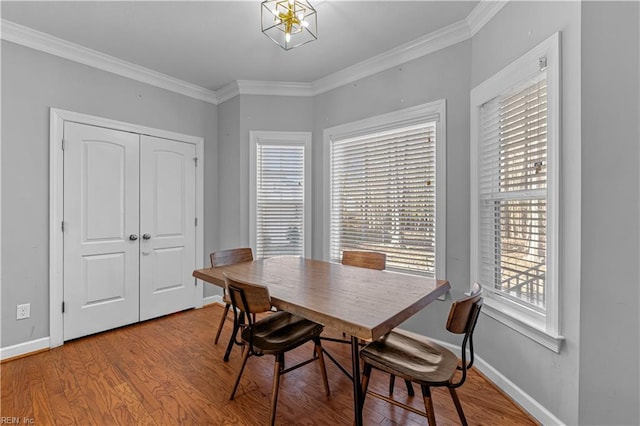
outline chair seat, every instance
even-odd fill
[[[360,354],[364,361],[376,368],[402,378],[419,384],[430,385],[448,383],[455,373],[458,362],[458,358],[454,353],[423,336],[401,330],[395,330],[380,339],[369,344],[362,349]]]
[[[273,355],[286,352],[295,348],[317,337],[322,333],[323,329],[322,325],[291,314],[291,313],[280,311],[274,313],[263,319],[257,322],[253,326],[253,349],[256,354]],[[249,343],[249,334],[252,330],[248,328],[243,330],[241,337],[245,343]]]

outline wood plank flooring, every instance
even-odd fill
[[[218,305],[188,311],[71,341],[58,348],[1,364],[0,416],[32,419],[36,425],[258,425],[268,423],[269,407],[274,357],[250,358],[235,401],[228,400],[241,359],[239,348],[235,347],[229,363],[222,362],[225,345],[231,332],[231,320],[227,321],[218,345],[213,345],[214,333],[223,309]],[[347,378],[327,359],[331,397],[324,396],[317,362],[294,371],[282,378],[276,420],[277,424],[314,425],[352,425],[352,387]],[[472,370],[466,383],[458,392],[470,425],[533,425],[538,424],[482,376]],[[369,396],[364,407],[364,422],[368,425],[426,425],[426,419]],[[460,423],[447,390],[433,389],[433,395],[436,417],[439,425],[455,425]],[[350,346],[324,341],[324,346],[345,365],[350,365]],[[413,398],[407,397],[403,382],[397,380],[395,397],[423,409],[420,394]],[[389,376],[374,371],[370,387],[385,395]],[[312,355],[312,345],[308,344],[292,352],[286,361],[290,365]]]

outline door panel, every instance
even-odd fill
[[[99,304],[109,301],[121,300],[125,298],[126,294],[126,289],[124,283],[126,283],[126,265],[125,256],[123,252],[115,253],[93,255],[85,255],[82,259],[82,306],[87,306]]]
[[[191,274],[195,266],[195,149],[193,145],[170,140],[141,135],[140,148],[141,157],[140,168],[140,232],[150,238],[141,240],[140,277],[140,319],[144,320],[193,307],[196,301],[196,288]]]
[[[82,215],[84,229],[82,233],[83,242],[120,241],[124,235],[125,217],[122,213],[126,204],[126,194],[123,187],[127,184],[126,161],[128,147],[106,140],[93,140],[85,139],[82,145],[82,168],[83,184],[81,199],[83,204]]]
[[[139,176],[138,172],[139,154],[139,135],[73,123],[65,122],[64,181],[64,293],[65,308],[64,321],[64,339],[66,340],[132,323],[138,321],[139,293],[138,289],[139,269],[139,243],[129,239],[129,235],[138,233],[139,215]]]

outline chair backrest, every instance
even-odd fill
[[[342,258],[342,264],[345,265],[361,267],[371,269],[384,270],[386,266],[386,254],[377,252],[350,250],[344,250]]]
[[[214,267],[218,267],[253,260],[252,248],[234,248],[236,249],[231,249],[219,251],[210,254],[211,266]]]
[[[251,283],[234,278],[224,273],[226,291],[230,298],[233,306],[242,312],[249,313],[260,313],[269,311],[272,307],[268,288],[262,285]]]
[[[474,283],[469,296],[454,301],[450,309],[449,315],[446,326],[447,330],[456,334],[461,334],[472,333],[475,325],[480,308],[482,305],[482,296],[481,298],[482,288],[478,283]]]
[[[446,325],[447,330],[456,334],[465,334],[461,346],[461,365],[456,368],[463,372],[457,383],[451,383],[449,387],[458,387],[462,385],[466,378],[466,371],[473,366],[474,361],[473,334],[483,302],[483,298],[481,297],[482,289],[478,283],[474,283],[469,295],[453,302]],[[469,360],[467,363],[467,344],[469,347]]]

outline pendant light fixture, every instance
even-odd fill
[[[317,39],[317,20],[316,11],[307,0],[267,0],[262,2],[261,7],[262,32],[273,41],[285,50],[289,50]]]

